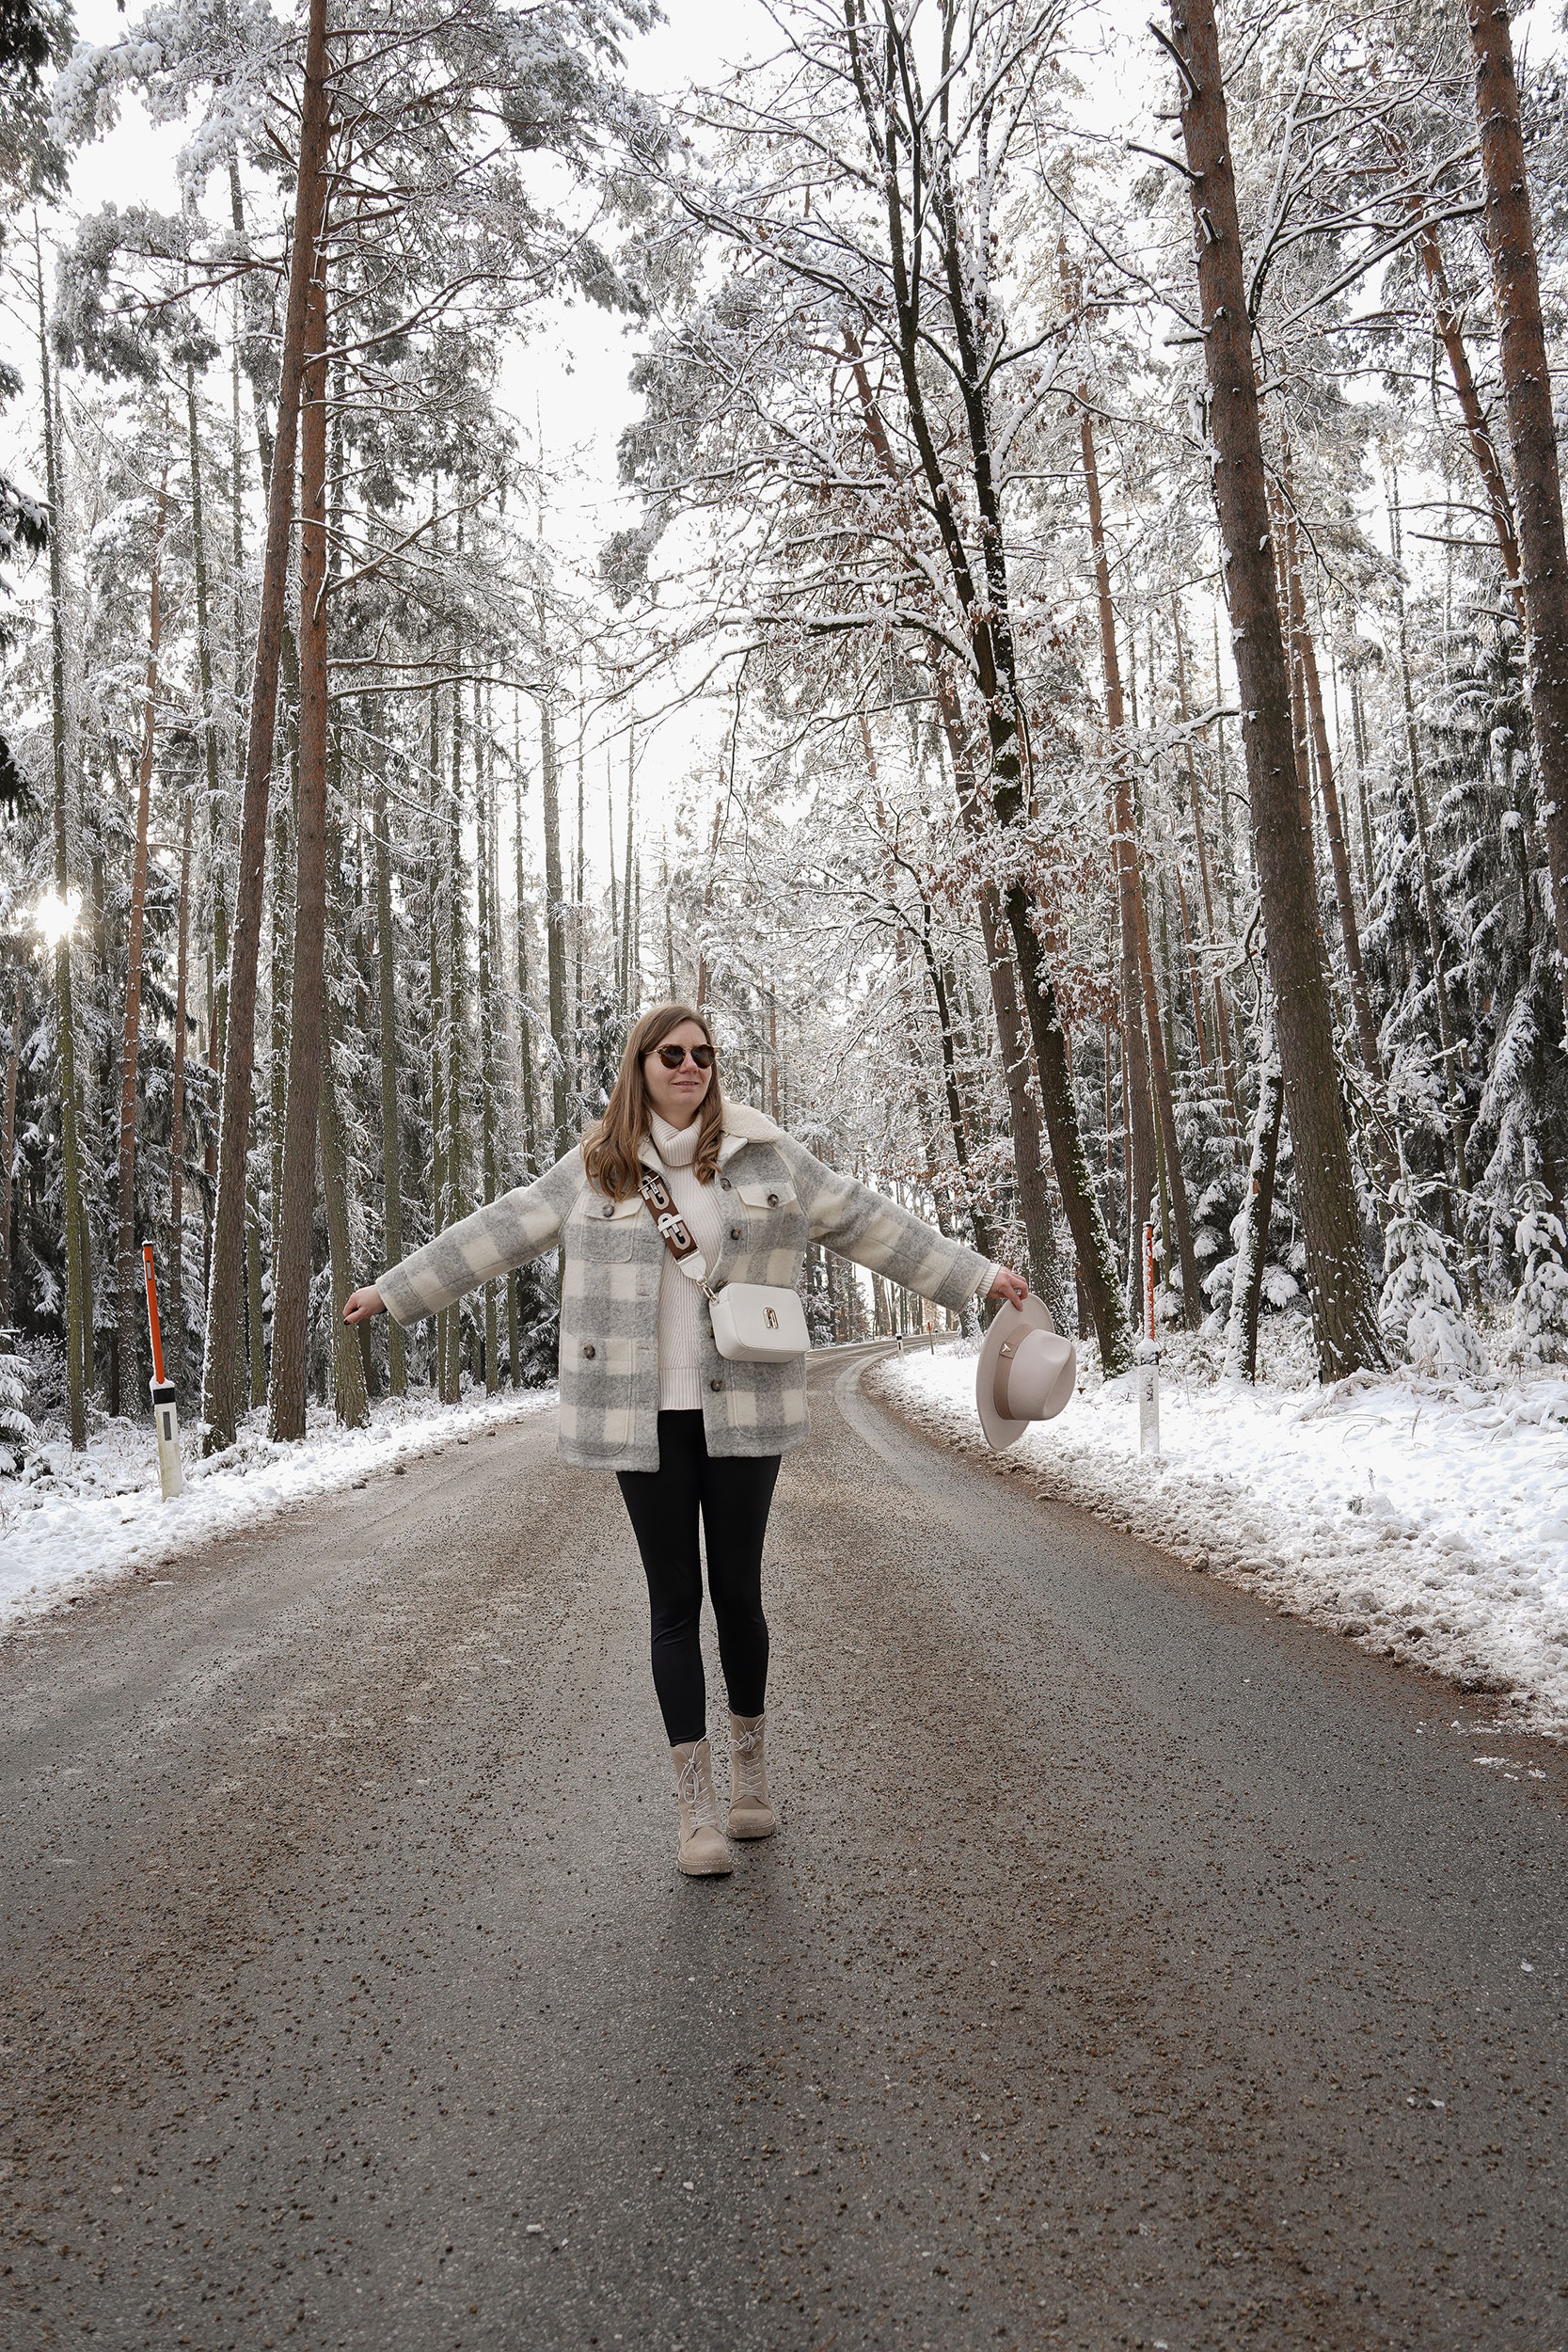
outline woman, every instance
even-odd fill
[[[615,1470],[642,1558],[651,1600],[653,1676],[671,1749],[680,1809],[677,1867],[689,1876],[723,1874],[732,1867],[712,1779],[700,1634],[699,1512],[730,1712],[732,1787],[729,1836],[763,1838],[775,1827],[763,1755],[768,1635],[761,1599],[761,1556],[780,1457],[808,1436],[804,1360],[742,1363],[719,1356],[702,1287],[681,1272],[639,1186],[647,1168],[661,1175],[707,1268],[707,1283],[798,1284],[808,1242],[817,1242],[955,1311],[979,1294],[1022,1303],[1028,1285],[869,1189],[824,1165],[760,1112],[723,1100],[708,1024],[685,1005],[663,1004],[634,1025],[605,1118],[547,1173],[457,1222],[348,1299],[344,1320],[358,1324],[387,1308],[404,1326],[547,1250],[565,1248],[560,1323],[560,1454],[566,1462]]]

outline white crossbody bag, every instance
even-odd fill
[[[652,1169],[644,1171],[639,1187],[663,1240],[685,1278],[699,1282],[708,1301],[715,1345],[721,1357],[731,1361],[783,1362],[807,1353],[810,1343],[801,1300],[796,1290],[763,1284],[731,1283],[717,1291],[706,1281],[707,1266],[663,1179]]]

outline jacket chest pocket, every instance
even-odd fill
[[[651,1222],[640,1193],[622,1202],[610,1202],[596,1195],[588,1195],[578,1216],[574,1218],[571,1239],[589,1263],[629,1258],[636,1248],[641,1224]]]
[[[785,1179],[762,1182],[750,1182],[735,1184],[736,1197],[747,1210],[754,1215],[763,1215],[795,1207],[797,1198],[794,1186]]]

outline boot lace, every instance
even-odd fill
[[[763,1801],[766,1795],[766,1780],[764,1765],[764,1732],[766,1717],[758,1717],[743,1729],[738,1720],[732,1718],[731,1730],[732,1772],[732,1790],[735,1798],[751,1797]]]
[[[711,1751],[705,1740],[694,1745],[691,1755],[681,1768],[676,1783],[678,1802],[689,1808],[694,1824],[705,1829],[720,1830],[718,1801],[711,1775]]]

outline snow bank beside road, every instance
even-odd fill
[[[20,1480],[0,1485],[0,1629],[115,1574],[162,1565],[214,1537],[249,1529],[300,1501],[395,1471],[396,1465],[555,1406],[555,1388],[469,1398],[452,1408],[425,1398],[377,1403],[365,1431],[341,1430],[327,1408],[310,1407],[308,1438],[292,1446],[269,1442],[262,1412],[248,1418],[233,1449],[202,1460],[187,1437],[184,1457],[185,1492],[166,1504],[161,1499],[151,1422],[110,1422],[76,1457],[59,1434],[40,1439]]]
[[[1238,1581],[1380,1652],[1422,1664],[1474,1691],[1507,1693],[1513,1721],[1568,1731],[1568,1375],[1556,1371],[1465,1383],[1360,1375],[1328,1389],[1243,1388],[1215,1380],[1200,1342],[1176,1341],[1162,1344],[1161,1457],[1139,1456],[1136,1404],[1130,1381],[1088,1381],[1061,1418],[1027,1434],[1006,1456],[991,1456],[981,1436],[974,1400],[974,1345],[880,1364],[870,1381],[906,1417],[1022,1474],[1038,1495],[1101,1514],[1188,1563]]]

